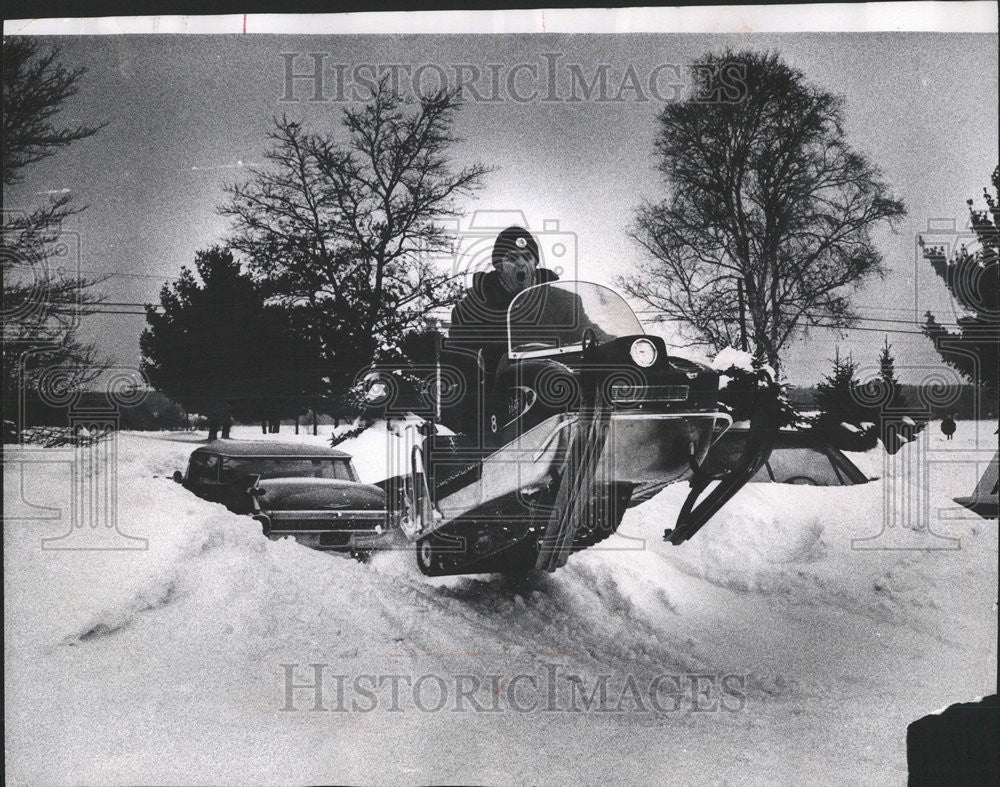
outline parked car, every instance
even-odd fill
[[[845,486],[863,484],[870,480],[842,450],[824,439],[822,433],[784,429],[779,432],[769,457],[751,480],[751,482],[774,482],[778,483],[823,486]]]
[[[227,439],[210,442],[191,453],[186,473],[174,472],[174,479],[198,496],[224,505],[235,513],[251,516],[261,524],[264,534],[272,538],[293,537],[302,544],[318,549],[361,552],[378,547],[388,536],[385,493],[383,489],[360,481],[350,454],[330,448],[299,443]]]
[[[831,443],[823,430],[809,429],[802,430],[788,427],[778,431],[770,454],[749,481],[757,483],[764,482],[824,486],[847,486],[867,483],[871,479],[862,472],[842,450]],[[720,438],[716,449],[719,454],[741,451],[742,441],[746,440],[746,430],[734,427]]]

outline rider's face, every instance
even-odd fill
[[[531,251],[524,249],[519,249],[506,252],[497,267],[501,284],[509,294],[516,294],[531,286],[535,283],[535,270],[537,266],[537,261]]]

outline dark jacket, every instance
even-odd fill
[[[488,374],[495,372],[497,364],[507,348],[507,310],[514,297],[502,288],[497,271],[474,273],[473,284],[464,297],[452,310],[448,344],[454,349],[466,350],[473,354],[479,350],[483,350],[485,368]],[[559,276],[545,268],[537,268],[535,274],[535,284],[541,284],[557,281]]]

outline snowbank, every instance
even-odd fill
[[[661,541],[687,489],[678,484],[628,513],[620,533],[551,576],[424,578],[409,551],[382,552],[367,565],[264,538],[252,522],[190,495],[168,478],[194,447],[196,435],[168,434],[120,436],[117,513],[122,532],[149,540],[143,551],[66,551],[42,548],[42,539],[66,533],[66,520],[28,520],[17,494],[5,496],[5,604],[8,776],[22,782],[534,783],[544,782],[661,783],[665,781],[828,780],[832,773],[871,782],[905,778],[904,725],[933,708],[990,690],[995,662],[996,526],[971,518],[951,519],[951,495],[969,493],[978,469],[944,461],[904,481],[928,489],[933,528],[961,540],[961,550],[857,550],[855,540],[878,533],[885,483],[838,488],[751,484],[691,542],[676,548]],[[618,692],[630,677],[645,688],[658,676],[737,676],[743,699],[736,708],[697,712],[686,688],[675,711],[522,712],[511,707],[507,691],[518,674],[521,688],[555,673],[577,675],[591,691],[605,675]],[[309,684],[315,663],[330,675],[437,676],[452,686],[464,674],[498,687],[476,696],[507,698],[498,712],[457,712],[455,690],[441,712],[389,708],[384,689],[374,710],[313,711],[314,690],[293,688],[290,711],[286,682]],[[20,463],[8,452],[4,469],[6,490],[23,488],[27,502],[70,509],[66,465]],[[385,427],[377,426],[346,444],[366,481],[387,472]],[[948,449],[986,453],[964,423]],[[921,437],[940,450],[939,432],[928,428]],[[906,471],[909,445],[893,459]],[[328,683],[324,703],[334,705],[336,690]],[[562,682],[560,702],[574,690]]]

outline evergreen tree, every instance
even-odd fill
[[[924,255],[936,273],[945,283],[960,307],[969,314],[957,319],[958,331],[952,331],[939,324],[931,313],[927,312],[923,332],[934,340],[935,346],[942,359],[972,382],[995,391],[998,386],[998,364],[1000,360],[1000,287],[998,283],[1000,252],[1000,205],[997,194],[1000,189],[1000,165],[992,174],[993,195],[983,189],[987,210],[977,211],[972,200],[968,200],[972,228],[976,235],[979,248],[971,251],[963,245],[949,261],[941,247],[924,247]]]
[[[876,423],[883,446],[890,453],[894,453],[906,442],[913,438],[923,427],[924,423],[918,412],[910,410],[909,404],[895,373],[895,361],[891,351],[891,347],[886,336],[884,345],[879,357],[879,376],[870,382],[867,387],[874,387],[871,401],[879,403],[870,408],[870,420]]]
[[[216,437],[220,429],[226,438],[233,418],[271,421],[300,412],[319,388],[318,353],[298,315],[282,307],[267,304],[260,289],[227,249],[215,247],[197,254],[195,264],[197,276],[185,266],[175,283],[162,287],[159,310],[147,305],[147,327],[140,339],[143,368],[153,385],[192,412],[203,414],[209,422],[210,440]]]
[[[875,446],[878,436],[875,429],[864,428],[860,425],[872,419],[870,409],[865,405],[860,383],[856,375],[858,366],[850,355],[844,360],[837,349],[831,373],[818,384],[816,398],[821,412],[812,425],[823,433],[826,439],[839,448],[847,450],[866,450]]]
[[[239,391],[232,396],[233,414],[239,420],[261,422],[270,433],[279,431],[280,419],[300,416],[310,407],[315,408],[322,405],[323,373],[318,344],[308,327],[305,311],[281,305],[265,303],[258,292],[259,316],[250,336],[246,339],[249,351],[239,370],[233,372],[239,381]]]
[[[823,424],[835,426],[844,423],[857,426],[866,418],[866,411],[858,398],[859,382],[856,376],[858,366],[849,354],[845,360],[841,358],[838,347],[835,357],[832,361],[833,369],[817,386],[817,402],[821,411],[820,420]]]
[[[16,187],[24,182],[28,168],[95,134],[101,127],[60,125],[56,120],[65,103],[78,92],[85,69],[67,69],[58,62],[59,49],[42,49],[34,39],[14,36],[3,38],[2,143],[2,168],[0,172],[4,194],[4,211],[0,233],[0,294],[4,312],[2,354],[4,418],[10,421],[3,435],[13,437],[24,424],[12,423],[19,400],[29,418],[40,413],[46,381],[58,380],[59,389],[79,390],[106,369],[93,344],[78,339],[79,318],[94,312],[102,298],[94,289],[102,280],[64,274],[54,258],[58,253],[64,221],[83,210],[65,193],[38,204],[34,198],[23,200]]]
[[[884,401],[883,410],[891,410],[898,411],[907,406],[907,401],[902,391],[902,387],[895,374],[895,361],[891,352],[891,347],[886,336],[884,346],[879,357],[879,384],[886,393],[883,397]]]

